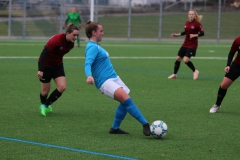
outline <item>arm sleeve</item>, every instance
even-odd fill
[[[91,68],[92,65],[98,53],[98,48],[95,46],[91,46],[87,48],[86,51],[85,56],[86,58],[84,68],[85,69],[85,73],[86,77],[88,77],[92,75]]]
[[[184,32],[181,32],[181,36],[186,35],[186,31],[182,31]]]
[[[82,22],[81,15],[79,13],[78,20],[80,24]]]
[[[230,66],[234,56],[235,52],[231,52],[231,50],[228,55],[227,66]]]
[[[69,13],[65,21],[65,24],[67,24],[69,20]]]
[[[200,32],[199,34],[198,32],[198,37],[204,36],[204,32]]]
[[[199,30],[198,37],[204,36],[204,30],[201,24],[199,24]]]
[[[236,38],[232,44],[230,51],[228,55],[227,66],[230,66],[233,59],[235,53],[238,49],[238,43],[237,45]]]
[[[44,64],[46,56],[48,53],[49,51],[45,46],[40,56],[39,65],[39,71],[42,71],[43,73],[44,69]]]

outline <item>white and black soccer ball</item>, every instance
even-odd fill
[[[157,120],[153,122],[150,127],[151,133],[153,137],[157,138],[161,138],[165,136],[166,136],[168,129],[167,125],[164,121],[160,120]]]

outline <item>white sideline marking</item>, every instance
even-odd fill
[[[174,59],[177,57],[110,57],[110,59]],[[37,59],[40,57],[33,57],[27,56],[23,57],[17,56],[12,57],[6,56],[0,56],[0,59]],[[227,57],[192,57],[192,59],[196,59],[209,60],[227,60]],[[64,59],[85,59],[85,57],[64,57]]]
[[[209,52],[214,53],[216,51],[212,50],[209,50]]]
[[[101,44],[101,46],[110,47],[167,47],[165,48],[174,47],[181,47],[181,43],[179,44],[165,45],[160,43],[158,44]],[[43,46],[47,43],[40,43],[42,42],[37,43],[33,43],[29,42],[30,43],[0,43],[0,46]],[[210,47],[213,48],[220,48],[218,47],[224,48],[228,47],[229,49],[230,45],[223,45],[221,44],[217,45],[211,44],[207,44],[205,45],[199,45],[200,48]],[[85,44],[80,45],[83,47],[84,47],[87,45]]]

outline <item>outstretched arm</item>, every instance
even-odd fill
[[[201,32],[197,34],[190,34],[190,38],[199,37],[204,36],[204,32]]]
[[[46,56],[48,53],[49,51],[45,46],[40,56],[39,65],[39,70],[37,74],[38,79],[39,78],[42,78],[44,69],[44,64]]]
[[[227,66],[230,66],[233,59],[235,53],[234,53],[230,51],[228,55]]]
[[[227,65],[224,70],[225,70],[226,73],[228,73],[230,69],[230,66],[231,64],[235,53],[230,51],[228,55]]]
[[[180,33],[172,33],[171,36],[172,38],[181,36],[186,34],[186,32],[184,31]]]
[[[64,23],[62,28],[64,29],[66,26],[69,20],[69,15],[68,15],[65,21],[65,23]]]

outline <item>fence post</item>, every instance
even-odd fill
[[[131,0],[129,0],[129,4],[128,17],[128,33],[127,37],[128,35],[128,40],[130,40],[131,36],[131,11],[132,13],[131,8],[132,8],[131,4]]]
[[[9,12],[8,19],[8,38],[12,37],[11,36],[11,24],[12,10],[12,0],[9,0],[9,9],[8,14]]]
[[[22,38],[25,39],[26,33],[26,7],[27,9],[26,4],[27,3],[26,0],[24,0],[23,5],[23,23],[22,34]]]
[[[193,5],[193,1],[191,0],[190,1],[190,9],[192,9]]]
[[[61,6],[60,13],[61,11],[60,16],[60,24],[59,29],[60,33],[64,32],[64,29],[62,27],[65,22],[64,22],[66,14],[66,11],[65,0],[61,0],[60,3],[61,1]]]
[[[204,11],[206,11],[206,1],[208,0],[204,0]]]
[[[158,38],[160,42],[161,40],[162,34],[161,36],[162,30],[162,0],[159,0],[159,11],[160,9],[159,14],[159,35]]]
[[[98,0],[96,0],[96,2],[95,7],[96,5],[95,14],[95,21],[98,22]]]
[[[221,22],[220,24],[221,20],[221,0],[219,0],[218,14],[218,24],[217,29],[218,27],[217,32],[217,40],[219,43],[220,37],[220,26]]]
[[[94,21],[94,0],[91,0],[91,4],[89,5],[91,5],[90,10],[90,21]]]

